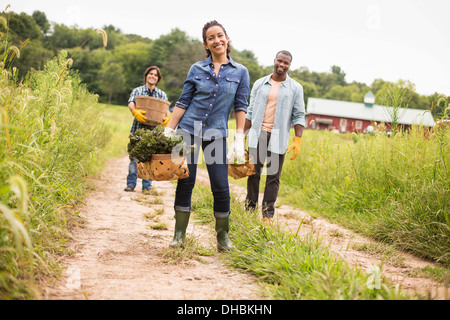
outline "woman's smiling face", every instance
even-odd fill
[[[223,29],[219,26],[211,26],[206,32],[206,43],[203,43],[204,48],[210,50],[213,55],[219,55],[226,54],[228,45],[229,39]]]

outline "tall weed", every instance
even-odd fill
[[[70,68],[72,61],[67,58],[67,53],[63,51],[40,71],[33,70],[24,81],[18,81],[14,70],[9,70],[4,62],[0,67],[0,113],[1,117],[0,132],[0,209],[0,299],[25,299],[38,297],[38,291],[35,284],[44,274],[53,274],[57,266],[56,255],[61,253],[68,239],[67,216],[70,212],[64,211],[85,193],[86,185],[85,177],[93,173],[98,165],[98,152],[109,140],[111,134],[100,118],[103,109],[97,104],[97,96],[89,93],[79,78]],[[18,189],[18,181],[22,181],[26,189]],[[27,202],[25,211],[23,201]]]

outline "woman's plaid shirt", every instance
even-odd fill
[[[136,103],[135,98],[136,96],[141,95],[151,96],[157,98],[161,99],[168,100],[166,93],[158,88],[157,87],[151,92],[145,84],[144,86],[138,87],[133,90],[128,101],[128,103],[132,102]],[[135,117],[130,131],[132,133],[142,128],[152,130],[156,127],[152,126],[146,125],[137,121]]]

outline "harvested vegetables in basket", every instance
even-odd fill
[[[188,149],[183,141],[181,136],[176,136],[169,138],[164,135],[164,126],[158,126],[152,130],[141,129],[130,135],[130,141],[128,145],[128,152],[130,159],[135,159],[139,162],[150,162],[153,154],[171,154],[175,147],[180,156],[185,155]]]
[[[128,151],[130,159],[137,159],[137,172],[138,178],[149,180],[163,181],[170,180],[176,180],[186,178],[190,175],[187,164],[186,155],[191,152],[195,152],[195,147],[191,146],[187,147],[181,136],[174,136],[169,138],[164,135],[164,127],[158,126],[152,130],[141,129],[130,135],[130,141],[128,145]]]

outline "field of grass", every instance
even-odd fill
[[[123,155],[127,155],[127,147],[129,139],[130,130],[133,118],[127,106],[99,104],[99,107],[102,111],[102,121],[109,129],[111,133],[111,138],[106,146],[102,150],[101,157],[105,160]]]
[[[383,134],[365,135],[337,135],[330,132],[305,131],[300,155],[296,161],[286,161],[281,179],[280,194],[284,202],[305,210],[328,218],[363,234],[383,242],[391,244],[400,249],[439,263],[448,269],[450,262],[450,178],[449,172],[450,156],[450,148],[449,144],[450,126],[443,126],[433,131],[426,131],[418,126],[390,138]]]
[[[429,131],[417,125],[390,138],[379,130],[370,135],[358,134],[338,134],[324,131],[304,130],[300,154],[293,162],[287,155],[283,168],[280,185],[279,198],[281,202],[327,218],[360,233],[440,264],[448,269],[450,264],[450,125],[440,125],[434,130]],[[245,186],[247,179],[229,179],[234,183]],[[450,107],[447,111],[439,120],[448,120],[450,115]],[[259,190],[264,191],[264,175]],[[233,119],[229,125],[231,129],[235,127]]]
[[[359,233],[440,264],[441,281],[448,282],[450,254],[450,177],[449,172],[450,148],[449,144],[450,126],[439,126],[430,131],[420,127],[413,127],[407,131],[397,133],[394,137],[388,137],[380,131],[370,135],[354,134],[337,134],[330,132],[305,130],[300,155],[294,162],[286,159],[281,179],[279,198],[280,202],[293,206],[338,223]],[[255,218],[242,213],[243,204],[235,202],[233,208],[234,239],[239,249],[225,258],[231,265],[261,277],[269,286],[269,297],[285,299],[305,298],[310,299],[374,299],[373,294],[381,294],[375,298],[393,299],[406,297],[386,285],[384,293],[364,292],[364,286],[358,289],[364,278],[357,270],[350,270],[344,263],[336,261],[323,246],[311,239],[302,243],[294,236],[260,225]],[[207,222],[211,222],[211,199],[206,190],[199,186],[196,192],[195,211]],[[235,180],[230,177],[230,182],[245,186],[246,179]],[[310,259],[316,262],[319,271],[307,264]],[[260,191],[264,191],[264,179],[261,180]],[[318,290],[302,289],[310,285]],[[228,126],[234,129],[234,119]],[[352,292],[357,295],[349,296],[347,292]],[[338,280],[333,280],[334,271]],[[302,250],[307,250],[306,258]],[[448,119],[447,113],[442,118]]]
[[[257,276],[265,289],[264,294],[271,300],[375,300],[403,300],[411,298],[406,294],[402,293],[398,287],[383,279],[379,270],[374,270],[373,274],[365,274],[361,270],[350,268],[344,261],[333,256],[329,249],[316,238],[301,238],[295,234],[288,233],[277,227],[269,227],[262,223],[257,213],[251,213],[245,212],[242,201],[233,198],[231,209],[233,213],[230,224],[231,228],[230,233],[233,243],[237,249],[226,254],[223,258],[227,264],[244,272]],[[213,200],[210,190],[203,186],[195,186],[193,197],[193,211],[200,221],[213,225]]]
[[[5,67],[1,68],[0,87],[0,180],[0,299],[22,299],[35,298],[39,295],[36,284],[42,277],[55,275],[59,271],[58,256],[65,251],[70,224],[76,217],[77,213],[69,209],[86,194],[90,187],[89,181],[85,178],[96,173],[104,164],[105,159],[123,152],[123,143],[128,136],[122,132],[120,120],[125,118],[118,107],[113,111],[97,103],[97,96],[88,92],[77,75],[70,70],[71,61],[65,52],[60,52],[58,57],[48,62],[44,70],[38,72],[34,71],[28,78],[21,82],[17,80],[13,70],[9,70]],[[118,142],[111,146],[110,141]]]

